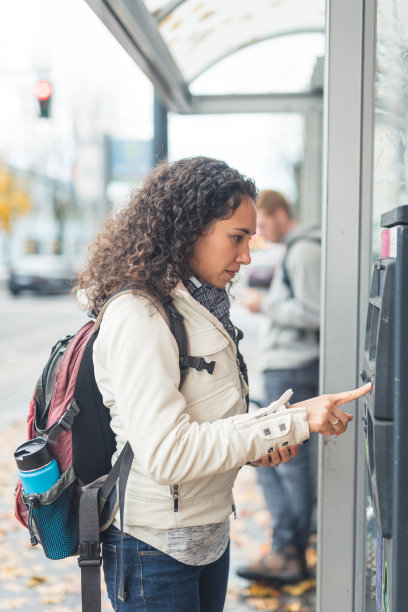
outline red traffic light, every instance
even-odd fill
[[[36,84],[35,89],[35,94],[38,100],[41,101],[45,101],[50,99],[52,94],[52,88],[51,84],[47,81],[45,80],[41,80]]]

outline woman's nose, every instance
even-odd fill
[[[248,245],[244,247],[244,249],[240,252],[238,261],[244,265],[248,265],[251,261],[251,259],[249,247]]]

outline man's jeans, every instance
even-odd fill
[[[149,545],[129,535],[124,534],[123,560],[124,582],[127,595],[125,602],[119,600],[118,595],[120,576],[120,531],[112,525],[103,535],[103,566],[109,598],[114,610],[130,612],[136,611],[153,612],[219,612],[223,610],[226,595],[229,567],[229,545],[221,557],[213,563],[200,566],[192,566],[184,564],[163,553]]]
[[[299,550],[301,554],[305,551],[309,536],[313,499],[313,495],[310,462],[310,443],[299,446],[299,455],[286,463],[282,463],[276,468],[267,468],[261,467],[257,469],[258,478],[263,490],[267,506],[271,514],[273,531],[272,550],[277,552],[292,544]],[[279,398],[286,389],[293,388],[294,394],[290,400],[291,404],[316,396],[318,392],[318,361],[312,364],[301,368],[293,369],[269,370],[264,372],[264,379],[265,405]]]

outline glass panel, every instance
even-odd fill
[[[169,5],[173,4],[175,3],[168,0],[145,0],[145,4],[148,10],[152,15],[157,16],[163,9]]]
[[[269,93],[306,91],[310,89],[312,75],[318,57],[324,56],[325,50],[325,39],[324,34],[315,33],[311,34],[299,34],[263,41],[240,50],[211,67],[194,80],[190,87],[190,91],[194,94]]]
[[[204,155],[225,160],[228,164],[254,179],[260,189],[276,189],[283,192],[296,207],[299,194],[298,182],[299,176],[299,167],[303,159],[304,131],[303,118],[296,114],[245,114],[188,116],[169,114],[169,156],[170,160],[197,155]]]
[[[174,1],[175,9],[159,23],[159,29],[164,40],[187,82],[191,81],[204,70],[224,57],[241,48],[272,37],[297,32],[323,32],[325,23],[325,0],[275,0],[271,1],[259,0],[225,0],[221,2],[217,0],[189,0],[181,3]],[[163,7],[161,2],[156,0],[146,0],[146,5],[150,12]]]
[[[380,247],[380,217],[382,213],[399,205],[408,203],[407,181],[408,161],[407,139],[408,135],[408,5],[406,0],[378,0],[377,17],[376,81],[375,100],[375,124],[373,204],[373,258],[377,258]]]
[[[364,612],[376,612],[377,609],[376,604],[376,551],[377,529],[371,497],[369,492],[367,489],[366,518],[366,546],[365,550],[366,556],[366,570],[365,593],[365,605]]]
[[[397,206],[408,203],[408,151],[407,147],[408,129],[408,5],[406,0],[377,0],[377,34],[375,100],[374,150],[373,165],[373,215],[372,238],[372,260],[379,256],[381,231],[380,218],[382,213]],[[382,565],[389,562],[389,556],[393,541],[377,539],[374,512],[368,492],[367,494],[365,593],[365,611],[382,610],[382,598],[387,601],[387,592],[383,592]],[[375,601],[375,577],[377,582],[377,605]],[[390,544],[383,547],[383,542]]]

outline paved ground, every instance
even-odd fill
[[[2,427],[0,434],[0,610],[15,610],[64,612],[81,610],[79,571],[75,558],[58,561],[48,561],[39,547],[32,548],[25,531],[13,517],[13,493],[16,482],[16,472],[12,452],[25,438],[25,415],[32,387],[51,346],[57,337],[78,327],[81,317],[68,297],[12,300],[0,291],[0,348],[2,371],[0,382],[0,411]],[[311,612],[315,611],[315,597],[312,582],[298,584],[292,594],[263,585],[251,585],[235,576],[236,567],[256,558],[267,551],[270,539],[268,514],[264,506],[263,498],[256,484],[254,468],[244,467],[239,476],[235,494],[238,510],[238,518],[231,521],[232,536],[231,571],[225,612],[241,612],[253,610],[273,610]],[[249,322],[241,315],[241,326],[247,326],[252,342],[248,340],[245,346],[251,368],[255,373],[256,359],[256,321]],[[307,552],[312,576],[316,563],[314,545]],[[111,609],[107,597],[103,594],[103,609]],[[254,388],[259,392],[259,381],[255,380]]]

